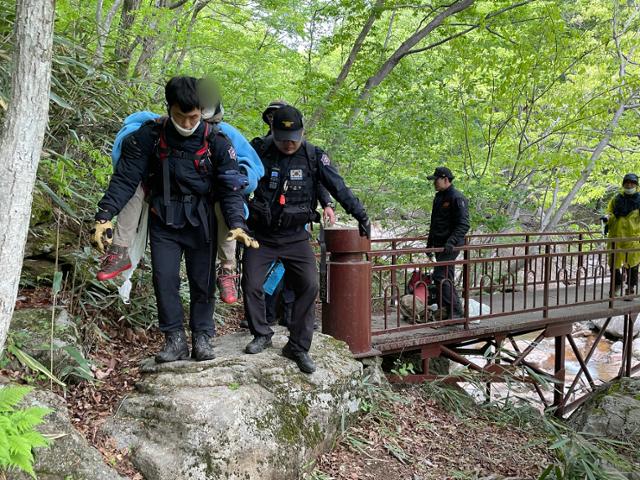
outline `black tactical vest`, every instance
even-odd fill
[[[150,203],[154,213],[162,220],[165,225],[174,228],[183,228],[187,223],[195,227],[203,226],[207,239],[209,228],[208,222],[209,212],[208,199],[212,191],[213,167],[210,157],[210,142],[215,140],[215,130],[206,123],[202,143],[199,149],[193,153],[180,150],[169,145],[166,139],[165,130],[167,117],[157,120],[158,139],[155,151],[155,160],[151,165],[148,184],[151,190],[151,196]]]
[[[274,146],[272,137],[267,137],[261,145],[256,148],[265,168],[265,175],[259,182],[250,205],[249,226],[254,229],[285,230],[298,230],[304,227],[309,222],[319,221],[319,216],[316,211],[318,171],[316,147],[305,141],[301,148],[291,156],[283,157]]]

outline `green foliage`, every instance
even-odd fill
[[[580,478],[594,480],[599,479],[622,480],[629,477],[624,473],[634,473],[635,466],[619,454],[619,450],[627,445],[622,442],[612,440],[574,431],[558,421],[546,418],[545,424],[551,440],[549,448],[553,450],[558,460],[555,464],[549,465],[540,476],[539,480],[553,479],[558,480],[568,480]]]
[[[33,459],[32,448],[37,447],[44,447],[49,445],[49,441],[41,434],[35,430],[36,426],[42,423],[43,419],[52,410],[40,407],[16,408],[16,406],[31,389],[30,387],[6,386],[0,388],[0,468],[10,471],[17,469],[25,472],[36,478],[33,468]]]
[[[9,343],[6,347],[7,352],[14,356],[24,367],[30,370],[41,374],[62,387],[66,387],[66,384],[62,381],[40,362],[14,344],[15,343]]]
[[[415,367],[412,362],[403,362],[401,358],[397,358],[394,362],[394,366],[391,370],[391,373],[398,376],[403,377],[416,373]]]

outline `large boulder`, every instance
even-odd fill
[[[633,356],[637,359],[640,359],[640,338],[636,338],[633,342],[632,347],[632,352]]]
[[[363,375],[362,365],[353,359],[345,343],[321,334],[315,334],[311,353],[319,368],[310,376],[300,372],[294,363],[279,354],[286,341],[285,330],[279,326],[273,338],[273,347],[257,355],[246,355],[241,352],[252,337],[243,333],[229,334],[215,340],[217,359],[205,362],[184,361],[157,365],[151,358],[142,365],[143,379],[136,385],[137,391],[123,400],[115,417],[104,425],[105,432],[112,436],[119,448],[129,447],[133,463],[146,478],[157,480],[262,479],[296,479],[304,466],[331,446],[341,426],[357,410]]]
[[[624,336],[624,316],[614,316],[611,320],[609,324],[606,329],[605,334],[616,339],[622,339]],[[597,330],[601,330],[606,322],[606,319],[600,319],[591,321]],[[635,321],[633,328],[633,336],[634,338],[640,334],[640,321]]]
[[[635,456],[635,461],[640,461],[640,404],[640,378],[623,378],[604,387],[597,392],[570,417],[569,424],[578,431],[625,442],[631,445]]]
[[[53,411],[45,417],[44,423],[37,427],[38,431],[53,439],[49,447],[34,449],[35,460],[34,467],[38,480],[126,480],[110,467],[106,465],[100,453],[87,442],[73,426],[69,417],[65,401],[60,397],[48,391],[34,390],[22,402],[23,407],[39,406],[48,408]],[[23,480],[32,479],[27,474],[12,472],[12,480]]]

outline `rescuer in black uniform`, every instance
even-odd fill
[[[246,353],[255,354],[270,346],[273,333],[265,318],[265,300],[262,286],[270,264],[280,258],[285,268],[285,282],[292,287],[295,293],[289,340],[282,351],[284,356],[293,360],[304,373],[315,372],[315,365],[308,353],[312,341],[315,312],[315,301],[318,291],[318,278],[315,257],[304,225],[320,219],[316,210],[318,185],[322,184],[358,222],[361,236],[370,237],[371,225],[364,208],[360,202],[346,186],[325,152],[303,140],[303,124],[301,112],[292,106],[283,106],[273,113],[271,137],[267,137],[256,150],[265,167],[265,175],[260,181],[250,204],[249,224],[261,246],[256,250],[245,250],[243,265],[244,274],[242,281],[245,311],[254,338],[245,348]]]
[[[443,248],[443,252],[435,253],[437,262],[454,261],[460,252],[454,249],[465,244],[465,236],[470,227],[467,198],[452,185],[454,177],[450,169],[442,166],[436,168],[433,175],[426,177],[433,181],[436,192],[433,202],[427,248]],[[444,318],[461,318],[463,313],[460,301],[454,284],[455,280],[455,268],[451,266],[435,266],[432,279],[437,288],[438,296],[438,305],[447,309],[447,314]],[[442,298],[440,298],[440,290],[442,290]]]
[[[110,243],[111,219],[116,216],[132,196],[142,180],[148,188],[150,208],[149,226],[154,288],[157,302],[159,325],[166,338],[166,346],[155,356],[157,363],[188,359],[189,350],[183,326],[183,309],[180,297],[180,263],[184,253],[190,293],[190,327],[192,334],[192,357],[197,360],[207,360],[215,357],[210,339],[216,334],[213,318],[215,278],[216,228],[213,201],[220,201],[223,213],[230,230],[229,237],[244,242],[247,246],[258,247],[257,242],[247,235],[243,213],[243,199],[241,191],[231,188],[227,176],[239,170],[234,149],[226,137],[202,119],[198,80],[192,77],[174,77],[165,86],[165,96],[168,107],[168,116],[144,124],[124,140],[121,158],[105,194],[99,203],[93,240],[98,247],[103,247],[103,242]]]

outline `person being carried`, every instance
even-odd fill
[[[249,223],[261,245],[260,249],[247,249],[244,254],[242,283],[245,309],[253,339],[245,348],[245,353],[258,354],[271,345],[273,332],[266,320],[263,284],[267,272],[271,264],[278,259],[283,263],[285,270],[285,282],[293,288],[295,298],[289,331],[289,340],[282,350],[284,356],[295,361],[302,372],[313,373],[316,367],[308,352],[312,342],[315,313],[315,302],[318,292],[318,275],[315,256],[305,227],[309,222],[321,220],[316,210],[318,185],[322,184],[358,222],[361,235],[370,237],[371,225],[365,210],[360,202],[346,186],[325,152],[303,139],[303,121],[301,112],[292,106],[283,106],[274,112],[272,122],[272,136],[268,137],[257,151],[265,167],[266,174],[260,182],[251,201]]]
[[[622,190],[609,201],[606,215],[600,218],[605,222],[605,228],[608,232],[609,238],[634,238],[637,240],[630,240],[615,242],[616,250],[640,249],[640,200],[640,194],[638,190],[638,176],[633,173],[627,173],[622,180]],[[638,273],[640,262],[640,251],[625,251],[611,255],[610,266],[614,274],[615,290],[620,289],[621,294],[632,295],[637,294],[638,278]],[[625,276],[627,281],[626,292],[623,284]],[[633,300],[630,296],[624,300]]]
[[[215,333],[215,325],[213,320],[215,271],[212,267],[215,261],[216,224],[212,206],[212,197],[219,201],[232,239],[240,240],[248,246],[258,248],[258,243],[248,235],[245,222],[242,193],[229,187],[227,183],[220,180],[220,176],[239,169],[235,152],[227,137],[202,120],[203,105],[198,93],[198,81],[192,77],[174,77],[165,85],[165,97],[168,107],[168,117],[146,123],[123,140],[121,157],[105,194],[98,204],[93,242],[101,251],[110,240],[108,232],[113,230],[112,220],[135,194],[136,190],[143,181],[149,190],[150,216],[149,227],[153,281],[158,310],[159,328],[165,335],[165,346],[155,357],[157,363],[189,359],[189,349],[183,325],[183,309],[180,296],[180,260],[185,257],[190,296],[190,315],[189,324],[192,335],[192,359],[207,360],[215,357],[211,340]]]
[[[454,261],[460,252],[456,248],[465,244],[465,236],[470,227],[468,208],[468,202],[464,195],[453,186],[454,176],[449,168],[440,165],[428,179],[432,181],[436,192],[432,205],[431,218],[427,244],[427,248],[442,248],[443,250],[435,254],[436,262]],[[463,314],[461,303],[455,287],[455,268],[451,266],[436,266],[433,271],[432,280],[436,287],[438,308],[447,308],[442,318],[461,318]]]

